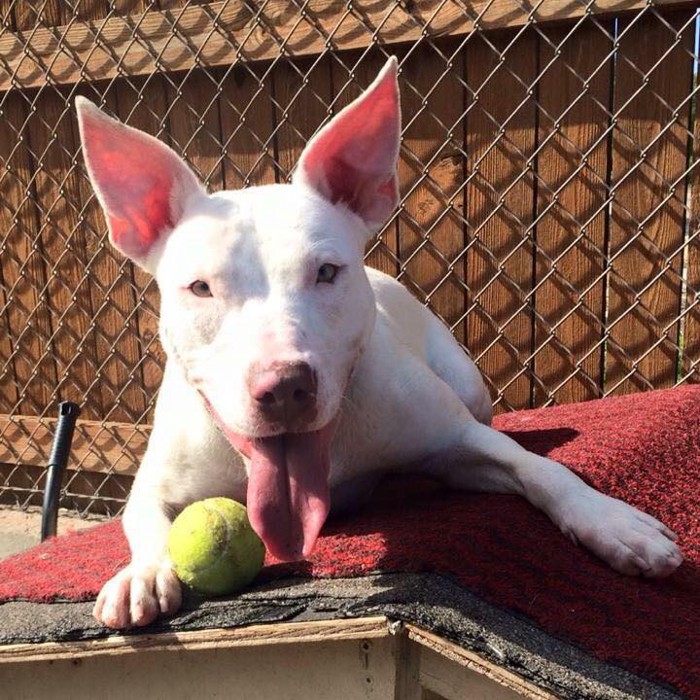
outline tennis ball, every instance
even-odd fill
[[[262,568],[265,551],[264,544],[250,525],[246,508],[236,501],[222,497],[202,500],[187,506],[173,522],[169,535],[169,552],[175,573],[183,583],[198,593],[211,596],[230,594],[248,585]]]

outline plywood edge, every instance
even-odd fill
[[[410,3],[355,3],[356,13],[347,13],[346,3],[317,0],[307,3],[303,15],[290,11],[286,0],[271,0],[255,13],[241,0],[234,2],[212,2],[176,10],[149,10],[142,14],[123,14],[113,11],[101,20],[74,21],[65,26],[49,27],[41,25],[26,31],[15,32],[5,31],[0,34],[0,90],[40,87],[47,82],[55,85],[150,74],[156,71],[170,72],[202,67],[228,66],[238,60],[251,61],[269,60],[280,55],[280,45],[284,43],[284,56],[320,55],[330,45],[335,51],[364,48],[378,40],[385,45],[415,41],[425,36],[435,37],[464,35],[475,28],[492,29],[523,26],[534,20],[540,23],[573,20],[585,14],[610,15],[639,10],[649,5],[647,0],[601,0],[592,4],[572,3],[568,0],[546,0],[532,6],[513,0],[482,0],[472,3],[468,15],[458,5],[438,0],[415,0]],[[695,0],[655,0],[656,8],[694,4]]]
[[[308,621],[256,625],[231,629],[212,629],[195,631],[115,635],[100,639],[91,640],[20,644],[0,646],[0,663],[21,663],[102,656],[113,656],[145,651],[206,650],[239,647],[319,643],[354,640],[384,638],[390,635],[388,619],[382,616],[355,619]]]
[[[407,622],[404,627],[410,640],[437,653],[444,658],[485,676],[523,696],[537,700],[557,700],[557,696],[543,689],[515,674],[495,664],[472,651],[463,648],[435,634]]]

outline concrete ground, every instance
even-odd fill
[[[0,559],[34,546],[40,542],[41,523],[41,510],[37,508],[30,508],[25,511],[0,506]],[[73,513],[60,509],[58,517],[57,529],[59,535],[93,526],[103,519],[92,516],[88,519],[81,518]]]

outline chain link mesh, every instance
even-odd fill
[[[158,293],[153,281],[112,250],[82,162],[73,104],[75,95],[85,95],[125,122],[160,137],[184,157],[210,189],[287,181],[304,144],[326,120],[367,87],[389,54],[400,57],[403,119],[400,207],[367,250],[368,263],[394,275],[445,321],[482,369],[498,410],[548,405],[697,381],[700,346],[698,223],[697,4],[628,3],[619,15],[614,2],[463,2],[456,0],[376,3],[292,2],[70,1],[34,3],[0,0],[0,249],[2,255],[0,313],[5,330],[0,339],[0,497],[24,507],[40,495],[58,400],[77,400],[83,412],[62,503],[79,511],[119,512],[146,442],[164,357],[157,340]]]

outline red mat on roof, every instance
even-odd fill
[[[319,577],[360,575],[377,571],[427,571],[447,574],[492,603],[526,616],[553,635],[565,639],[604,661],[617,664],[657,682],[665,682],[691,696],[700,697],[700,393],[700,386],[499,416],[495,424],[530,449],[563,462],[603,492],[620,497],[658,517],[678,532],[686,561],[678,572],[662,582],[621,577],[585,551],[570,544],[542,514],[518,497],[448,493],[438,488],[430,490],[404,479],[387,482],[374,502],[359,514],[329,524],[311,560],[297,565],[272,565],[265,575],[300,574]],[[15,599],[46,601],[59,599],[82,600],[94,597],[103,582],[128,561],[128,551],[119,522],[113,522],[51,541],[0,563],[0,601]]]

